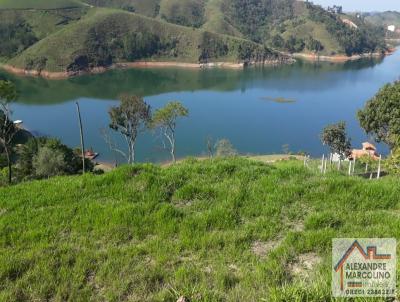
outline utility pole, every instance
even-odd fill
[[[82,123],[81,115],[80,110],[79,104],[80,103],[76,102],[77,111],[79,124],[80,132],[81,149],[82,159],[82,169],[83,167],[82,173],[85,174],[86,167],[85,166],[85,154],[84,139]]]

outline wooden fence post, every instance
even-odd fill
[[[348,175],[351,176],[352,170],[352,161],[349,160],[349,168]]]
[[[380,179],[381,171],[381,167],[382,155],[380,155],[378,167],[377,179]]]

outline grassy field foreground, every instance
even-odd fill
[[[182,295],[193,301],[330,301],[331,239],[337,237],[400,237],[400,186],[397,178],[386,177],[378,181],[373,181],[332,174],[322,176],[306,169],[301,161],[286,161],[268,165],[260,162],[239,158],[200,161],[190,160],[168,167],[141,165],[120,168],[102,176],[62,177],[0,189],[0,301],[175,301]]]

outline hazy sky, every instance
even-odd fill
[[[342,5],[345,11],[361,11],[365,12],[370,11],[380,11],[393,10],[400,11],[400,0],[312,0],[309,2],[314,2],[315,4],[319,4],[323,6],[331,6],[335,4],[338,5]]]

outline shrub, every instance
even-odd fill
[[[64,167],[66,163],[63,153],[59,150],[54,150],[46,146],[39,149],[38,153],[34,156],[33,161],[33,167],[37,176],[42,177],[49,177],[64,174]]]
[[[400,175],[400,149],[395,149],[390,156],[385,162],[385,167],[388,173],[389,172],[391,174]]]
[[[8,168],[5,168],[1,169],[0,167],[0,187],[8,185]]]
[[[52,176],[45,173],[43,176],[42,173],[37,173],[37,166],[34,165],[35,157],[38,161],[38,156],[41,149],[44,148],[51,150],[52,153],[48,152],[49,156],[49,159],[54,156],[52,154],[63,154],[64,163],[61,173],[57,173],[56,175],[62,174],[71,175],[80,173],[82,168],[82,163],[80,155],[80,151],[75,152],[67,146],[61,143],[58,139],[42,137],[37,138],[32,138],[19,148],[17,153],[16,172],[16,177],[20,180]],[[86,166],[88,171],[93,171],[93,164],[87,159]],[[39,162],[35,163],[39,165]]]
[[[7,167],[7,159],[4,153],[3,152],[2,154],[0,150],[0,170],[2,168]]]
[[[228,157],[235,156],[239,153],[237,151],[232,144],[228,139],[221,139],[215,144],[216,156],[219,157]]]

